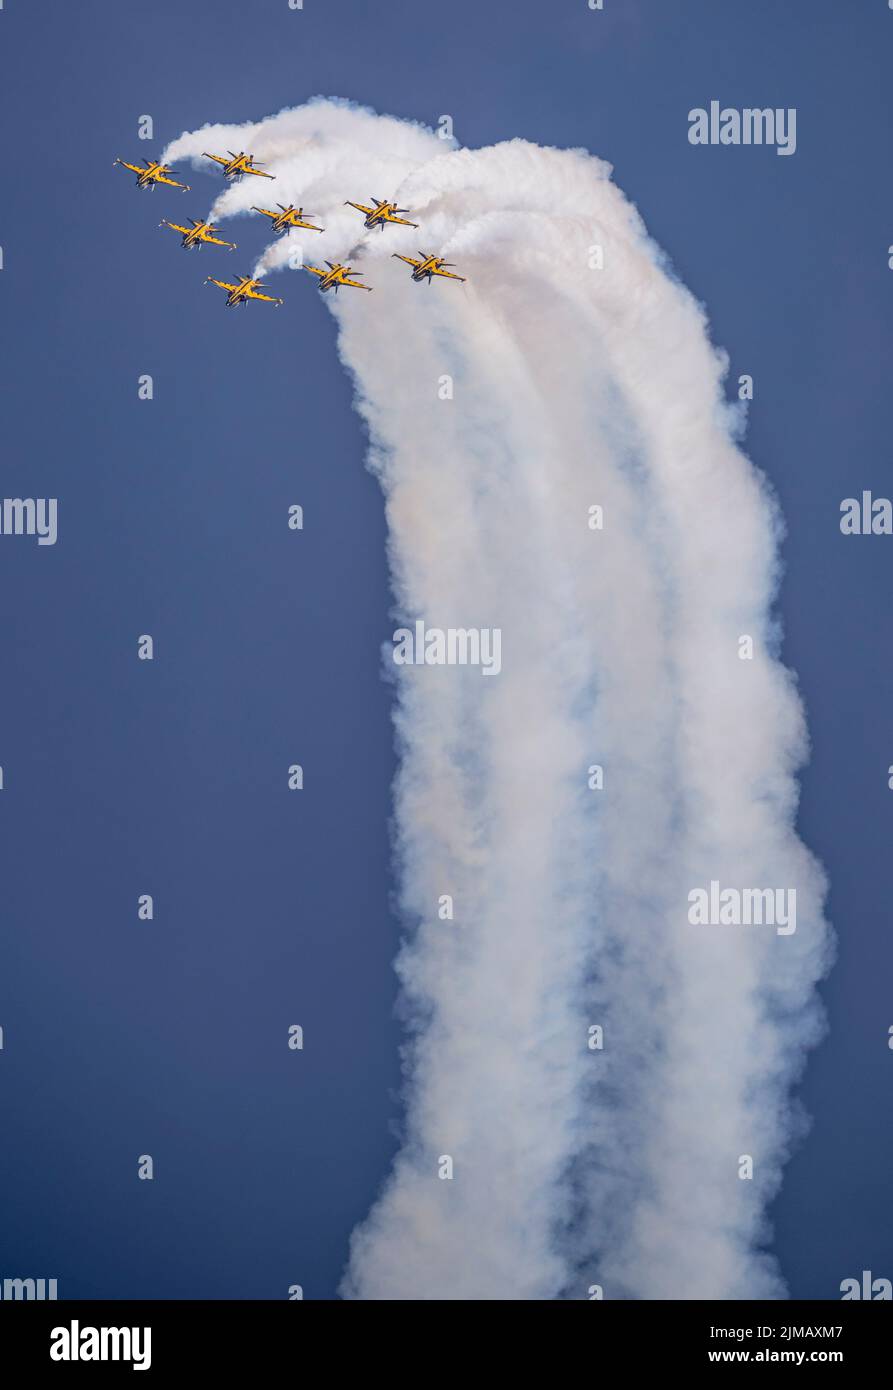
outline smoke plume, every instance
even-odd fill
[[[783,1298],[785,1285],[768,1253],[765,1212],[801,1124],[790,1090],[823,1026],[813,987],[830,961],[822,871],[796,836],[797,772],[808,749],[803,712],[773,614],[781,523],[768,486],[737,446],[744,420],[724,400],[725,357],[712,346],[703,310],[678,280],[599,158],[516,141],[478,150],[461,149],[427,129],[336,101],[317,100],[249,126],[211,126],[178,138],[163,155],[172,162],[230,148],[253,151],[277,177],[227,187],[210,210],[218,220],[276,201],[304,206],[327,230],[284,237],[261,254],[258,274],[304,259],[351,262],[376,292],[328,295],[386,505],[396,626],[501,630],[501,672],[488,680],[472,665],[393,665],[399,772],[395,789],[396,870],[406,931],[398,962],[406,1030],[404,1135],[392,1172],[352,1241],[343,1294],[364,1299],[515,1299],[604,1298]],[[717,882],[723,890],[783,889],[796,892],[796,929],[690,921],[689,894]],[[406,207],[419,227],[368,231],[345,199],[367,202],[371,194]],[[444,255],[467,280],[417,284],[393,253]],[[286,297],[312,292],[313,278],[302,275]]]

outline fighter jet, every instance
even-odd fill
[[[305,265],[305,269],[319,277],[319,290],[324,293],[332,289],[337,293],[338,289],[342,286],[361,288],[369,291],[373,288],[361,284],[356,280],[345,278],[352,273],[363,274],[359,272],[353,272],[351,267],[325,261],[330,270],[326,271],[311,265]]]
[[[237,245],[219,238],[213,234],[219,229],[210,223],[194,219],[189,219],[193,226],[187,227],[172,223],[166,219],[162,219],[158,226],[166,226],[182,234],[181,247],[189,249],[207,244],[213,244],[228,247],[235,250]]]
[[[205,283],[211,283],[228,291],[225,307],[235,307],[241,304],[246,304],[249,299],[265,301],[278,306],[285,302],[281,299],[257,292],[262,281],[249,277],[242,277],[238,284],[232,284],[208,276]]]
[[[280,213],[258,207],[251,208],[273,220],[272,230],[276,235],[289,234],[292,228],[298,228],[314,230],[321,232],[325,230],[314,225],[305,220],[303,207],[297,209],[290,205],[286,207],[277,203]]]
[[[231,157],[227,159],[223,157],[203,152],[204,156],[216,162],[222,166],[222,172],[225,179],[230,180],[235,179],[240,181],[244,173],[272,179],[276,177],[254,166],[254,156],[243,152],[235,153],[229,149],[228,153]]]
[[[364,224],[367,229],[372,229],[377,225],[382,231],[386,223],[391,223],[415,227],[419,224],[415,224],[396,214],[407,212],[410,209],[398,208],[396,204],[378,199],[373,196],[371,200],[373,204],[372,208],[348,200],[344,205],[351,206],[365,214]]]
[[[177,187],[185,191],[189,191],[189,186],[167,176],[172,172],[168,167],[156,161],[144,160],[142,165],[132,164],[117,157],[113,164],[119,164],[137,174],[136,183],[139,188],[154,188],[159,183]]]
[[[450,264],[443,259],[420,251],[421,261],[393,252],[393,256],[413,266],[412,279],[417,282],[422,282],[426,277],[430,286],[435,275],[451,278],[464,282],[466,277],[461,277],[441,268]]]

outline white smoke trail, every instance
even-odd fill
[[[807,744],[794,680],[779,663],[771,607],[777,576],[778,517],[763,482],[733,442],[740,423],[722,403],[723,358],[712,348],[701,309],[672,276],[601,160],[515,141],[480,151],[456,150],[426,129],[321,99],[248,127],[209,127],[176,140],[163,156],[173,161],[222,147],[253,150],[276,173],[275,200],[307,205],[327,229],[303,254],[358,262],[377,294],[342,293],[335,304],[341,357],[353,377],[386,501],[396,610],[401,623],[502,629],[502,673],[488,680],[474,667],[398,667],[397,868],[408,931],[398,964],[411,1040],[406,1053],[406,1134],[392,1174],[368,1218],[354,1234],[344,1294],[358,1298],[585,1298],[592,1283],[614,1298],[783,1297],[784,1285],[766,1254],[765,1211],[798,1125],[789,1090],[822,1026],[813,988],[829,961],[822,872],[795,836],[796,774]],[[797,928],[692,926],[687,894],[715,880],[725,888],[795,888]],[[421,229],[367,233],[345,201],[373,193],[408,206]],[[469,282],[415,286],[392,250],[445,254]],[[264,204],[248,178],[214,203],[215,218]],[[262,270],[288,263],[282,242],[262,254]],[[438,900],[452,895],[456,920],[439,921]],[[604,1028],[604,1050],[588,1049],[589,1026]],[[588,769],[604,766],[604,788],[589,791]],[[590,507],[603,507],[604,529],[589,529]],[[753,1156],[753,1179],[738,1177],[741,1155]],[[740,638],[752,638],[753,660],[740,659]],[[452,1180],[439,1178],[440,1158],[454,1163]]]

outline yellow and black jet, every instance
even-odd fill
[[[351,206],[365,214],[364,224],[367,229],[373,229],[377,226],[382,230],[387,223],[417,227],[418,225],[398,215],[409,211],[409,209],[400,208],[394,203],[372,197],[373,206],[369,207],[349,200],[344,205]]]
[[[441,258],[420,251],[421,261],[398,253],[392,255],[413,266],[412,278],[416,283],[427,279],[430,286],[435,275],[455,279],[464,283],[466,278],[453,274],[441,267],[452,264]]]
[[[311,265],[307,265],[303,268],[319,277],[319,290],[324,293],[333,289],[337,292],[342,285],[371,291],[372,287],[362,285],[359,281],[346,278],[350,274],[354,273],[358,275],[362,272],[353,272],[352,267],[325,261],[330,270],[326,271]]]
[[[252,209],[272,219],[272,230],[276,235],[289,234],[292,228],[308,229],[323,233],[324,229],[316,226],[308,221],[304,220],[304,212],[303,208],[286,207],[277,203],[280,213],[258,207],[252,207]]]
[[[184,191],[189,191],[189,186],[169,177],[171,170],[166,166],[156,161],[144,160],[142,165],[133,164],[116,157],[114,164],[119,164],[137,174],[136,183],[139,188],[153,188],[159,183],[180,188]]]
[[[209,153],[203,151],[204,156],[221,165],[224,178],[228,180],[241,180],[243,175],[248,174],[272,179],[276,177],[255,166],[253,155],[229,150],[229,159]]]
[[[221,239],[213,234],[219,229],[211,223],[194,219],[189,219],[192,225],[188,227],[173,223],[163,218],[158,226],[166,226],[182,234],[181,246],[188,249],[208,244],[220,245],[235,250],[237,245]]]
[[[250,300],[258,300],[272,303],[277,306],[281,305],[284,301],[280,298],[275,297],[259,292],[260,280],[249,277],[242,277],[236,285],[216,279],[208,276],[205,283],[211,283],[228,291],[225,307],[235,307],[241,304],[245,304]]]

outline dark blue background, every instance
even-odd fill
[[[888,1178],[893,1154],[889,888],[893,687],[890,538],[842,538],[838,503],[865,488],[889,497],[891,480],[890,63],[893,17],[884,0],[747,0],[609,0],[600,14],[580,0],[455,0],[445,9],[352,0],[252,0],[7,1],[0,18],[3,179],[3,496],[59,497],[59,544],[0,536],[0,908],[0,1114],[0,1277],[58,1277],[61,1297],[284,1298],[294,1282],[311,1298],[333,1297],[353,1224],[366,1212],[395,1146],[398,1031],[392,1019],[397,926],[389,907],[390,691],[380,678],[379,643],[390,633],[382,509],[324,305],[300,276],[279,278],[286,308],[227,314],[201,278],[232,259],[182,253],[159,217],[205,213],[220,182],[190,171],[194,193],[138,193],[113,158],[142,159],[188,127],[260,118],[316,94],[341,95],[432,124],[450,112],[459,141],[473,147],[512,137],[587,148],[614,163],[618,181],[711,316],[715,339],[757,384],[746,448],[777,488],[789,528],[781,602],[787,658],[801,676],[815,750],[803,782],[801,833],[829,868],[841,957],[824,990],[833,1032],[813,1057],[801,1093],[814,1121],[774,1210],[778,1251],[794,1297],[827,1298],[864,1267],[893,1278]],[[728,105],[798,107],[798,150],[691,148],[686,113],[715,98]],[[262,229],[239,222],[239,266],[248,268]],[[138,894],[155,895],[155,922],[136,920]],[[154,634],[155,662],[136,660],[139,634]],[[304,764],[305,791],[287,791],[286,769]],[[136,1180],[141,1153],[154,1155],[155,1182]],[[288,531],[289,504],[305,507],[305,531]],[[304,1026],[304,1052],[287,1050],[287,1027]],[[155,400],[137,400],[139,374],[153,374]],[[136,139],[142,114],[154,117],[155,143]]]

